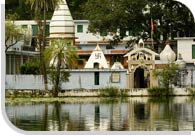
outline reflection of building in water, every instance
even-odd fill
[[[122,126],[121,119],[121,108],[120,110],[121,107],[119,102],[115,103],[114,103],[110,105],[110,121],[111,119],[110,124],[110,128],[115,131],[120,130],[121,130],[121,124]]]
[[[164,102],[151,102],[152,100],[148,101],[148,98],[131,98],[124,102],[118,101],[114,102],[100,103],[89,103],[91,102],[83,103],[55,103],[55,102],[48,104],[39,104],[35,103],[31,104],[6,105],[6,112],[12,123],[22,129],[35,130],[47,130],[51,131],[56,130],[64,130],[68,131],[72,130],[74,131],[79,130],[84,131],[84,130],[88,131],[92,130],[97,131],[121,130],[130,131],[148,130],[149,131],[164,130],[162,131],[171,130],[192,130],[195,126],[195,118],[194,114],[195,110],[195,106],[193,102],[189,101],[189,97],[182,97],[174,98],[174,100],[170,99]],[[25,124],[30,121],[30,128]]]
[[[154,112],[152,111],[151,110],[151,106],[143,101],[144,100],[139,101],[138,99],[138,101],[135,99],[129,99],[128,105],[127,107],[128,115],[127,113],[128,125],[128,130],[132,131],[135,130],[133,131],[140,130],[151,130],[153,126],[152,122],[151,124],[152,119],[151,116],[151,112]]]

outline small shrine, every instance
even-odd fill
[[[111,69],[113,70],[117,70],[124,69],[123,65],[119,62],[115,62],[112,66]]]
[[[109,67],[109,66],[104,55],[102,50],[101,49],[97,43],[97,45],[95,49],[94,49],[86,64],[84,68],[87,69],[95,69],[93,68],[98,69],[108,69]]]
[[[127,80],[127,87],[130,88],[147,88],[155,85],[155,82],[152,75],[152,72],[155,68],[155,57],[160,55],[158,54],[153,51],[149,49],[144,47],[144,43],[142,39],[140,39],[136,48],[131,51],[127,53],[124,57],[128,57],[128,63]]]

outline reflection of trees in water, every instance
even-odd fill
[[[45,131],[46,130],[52,131],[55,130],[60,131],[65,130],[69,131],[108,130],[118,130],[116,131],[126,130],[183,130],[187,129],[192,130],[195,128],[194,121],[195,120],[194,113],[194,106],[192,100],[183,102],[181,102],[179,97],[178,101],[166,97],[166,98],[146,101],[129,100],[128,103],[120,100],[111,102],[102,103],[98,103],[87,105],[87,107],[85,103],[74,104],[68,105],[61,102],[43,103],[35,103],[19,105],[12,105],[7,108],[7,112],[11,121],[15,125],[24,130],[38,131],[39,130]]]
[[[55,125],[58,129],[58,131],[64,131],[62,130],[73,131],[82,131],[86,130],[85,123],[85,121],[83,117],[81,116],[82,112],[82,105],[80,104],[79,108],[79,112],[78,117],[71,117],[71,113],[68,111],[66,111],[62,113],[61,107],[61,103],[57,101],[55,102],[54,103],[54,107],[52,113],[52,121],[56,122],[54,123],[53,124],[53,128]],[[57,121],[57,125],[56,123]]]
[[[57,131],[61,131],[62,129],[62,124],[61,109],[61,104],[57,101],[56,101],[52,103],[52,107],[51,111],[49,109],[49,111],[52,114],[48,114],[48,105],[46,103],[45,108],[45,114],[43,128],[48,128],[44,130],[47,130],[52,131],[50,130]]]
[[[95,105],[95,114],[94,121],[96,130],[100,125],[100,106],[99,105]]]
[[[150,111],[151,110],[147,108],[149,107],[145,104],[141,103],[136,103],[138,104],[134,104],[134,108],[135,118],[139,120],[149,119]]]
[[[48,126],[47,124],[48,118],[48,103],[45,103],[45,108],[43,116],[43,125],[41,130],[44,131],[46,131]]]
[[[180,111],[179,113],[178,109],[181,108],[179,109],[183,108],[181,106],[183,105],[175,104],[173,103],[173,99],[166,98],[168,99],[162,103],[163,109],[164,109],[163,112],[162,116],[164,121],[165,120],[170,123],[168,124],[171,126],[169,126],[171,130],[177,131],[179,130],[179,126],[178,121],[180,115],[178,114],[182,112]]]
[[[110,108],[110,130],[114,131],[118,131],[121,130],[122,127],[120,126],[122,125],[121,118],[121,101],[116,102],[118,103],[111,103]]]

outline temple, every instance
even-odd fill
[[[195,37],[176,37],[175,40],[171,40],[164,43],[164,47],[155,42],[150,39],[145,40],[141,38],[132,46],[128,46],[128,41],[134,38],[130,35],[127,35],[117,43],[113,43],[113,37],[120,34],[108,33],[107,36],[101,36],[100,33],[92,33],[88,31],[89,21],[87,20],[73,20],[69,9],[66,0],[62,0],[57,7],[54,12],[51,20],[47,20],[46,33],[48,41],[55,39],[66,39],[70,41],[71,45],[76,47],[79,58],[78,63],[78,69],[72,70],[72,72],[76,79],[78,77],[78,86],[82,86],[84,88],[90,88],[90,89],[103,87],[109,84],[121,88],[148,88],[159,85],[158,79],[153,76],[153,69],[162,69],[164,65],[169,65],[169,63],[173,63],[178,64],[180,72],[180,80],[178,80],[180,86],[195,86]],[[36,44],[37,25],[35,21],[14,21],[15,24],[22,27],[26,27],[31,34],[31,38],[28,43],[24,40],[19,42],[14,46],[9,49],[6,53],[6,74],[20,74],[20,66],[32,58],[39,57],[39,51]],[[69,88],[74,88],[75,86],[71,82],[75,82],[74,77],[69,83],[66,83]],[[87,74],[91,75],[91,78],[84,78]],[[85,85],[83,80],[85,80]]]

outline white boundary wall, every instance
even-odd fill
[[[112,86],[125,89],[126,87],[126,70],[96,70],[98,71],[92,70],[87,70],[83,71],[79,70],[75,70],[70,72],[71,76],[69,78],[69,82],[64,83],[63,82],[61,86],[62,90],[67,89],[78,89],[82,88],[87,89],[97,89],[102,88],[108,86]],[[5,89],[9,89],[32,90],[44,90],[44,81],[42,76],[40,75],[6,75],[5,80]],[[120,81],[117,83],[112,83],[110,79],[111,79],[112,72],[118,72],[120,75]],[[94,74],[95,72],[99,72],[99,85],[95,85],[94,80]],[[48,89],[51,90],[52,88],[51,82],[49,81],[48,85]]]

